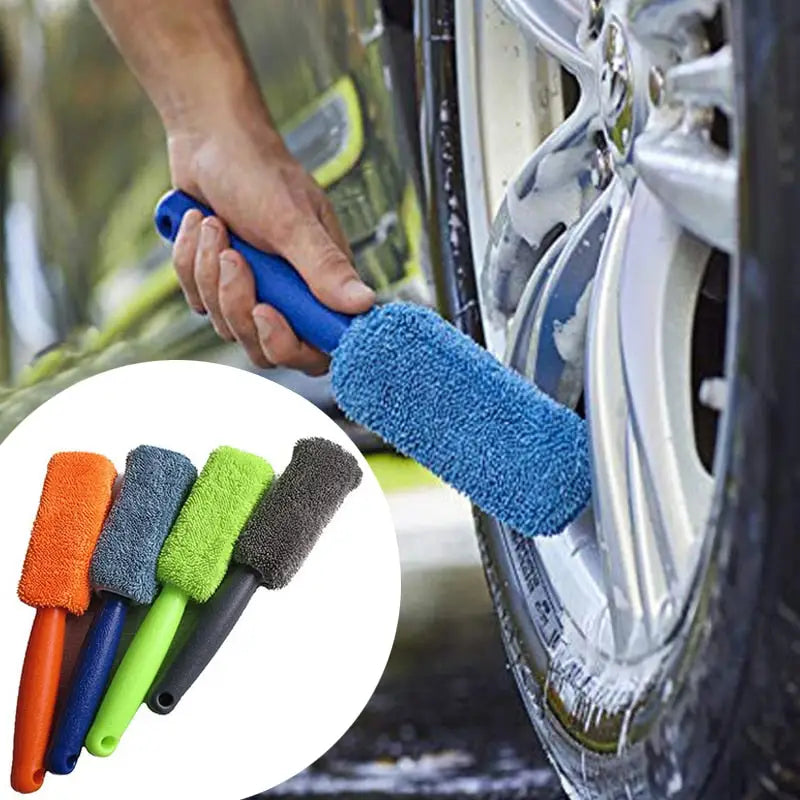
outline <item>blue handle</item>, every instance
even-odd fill
[[[326,353],[331,353],[336,347],[353,317],[329,309],[315,298],[301,277],[288,261],[278,256],[264,253],[231,233],[229,237],[231,246],[244,257],[254,274],[257,299],[278,309],[286,318],[298,337]],[[211,209],[181,191],[174,191],[164,196],[158,204],[155,213],[155,224],[161,236],[173,243],[184,215],[189,209],[199,209],[205,217],[213,213]]]
[[[75,767],[85,739],[105,690],[123,629],[128,608],[128,600],[108,593],[96,614],[84,642],[75,667],[68,696],[53,733],[48,759],[48,770],[55,774],[70,774]]]

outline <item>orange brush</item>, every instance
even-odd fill
[[[90,560],[111,500],[111,493],[116,474],[115,466],[106,457],[92,453],[62,452],[54,455],[50,461],[18,588],[18,596],[25,603],[37,609],[30,636],[21,675],[17,705],[11,783],[13,790],[26,793],[38,790],[43,783],[45,757],[55,706],[63,652],[66,612],[81,616],[88,607],[90,599],[89,568]]]

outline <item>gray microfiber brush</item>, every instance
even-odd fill
[[[68,696],[53,734],[48,759],[48,769],[55,774],[68,774],[74,769],[90,726],[103,694],[118,647],[130,602],[146,606],[152,603],[157,592],[156,565],[160,550],[197,476],[196,470],[190,460],[180,453],[152,446],[142,445],[129,452],[120,488],[105,521],[90,563],[90,579],[94,588],[101,592],[101,600],[75,666]]]
[[[232,566],[216,593],[204,607],[196,627],[172,663],[150,691],[147,704],[155,713],[165,714],[172,711],[213,657],[228,635],[259,585],[275,590],[285,587],[300,569],[322,533],[349,493],[360,484],[362,473],[356,459],[337,444],[323,438],[306,438],[296,443],[290,463],[257,505],[235,545]]]
[[[90,578],[95,588],[128,598],[139,605],[150,605],[157,594],[156,565],[163,544],[197,477],[197,470],[188,458],[177,452],[152,446],[142,445],[129,453],[122,485],[105,523],[93,555],[90,570]]]

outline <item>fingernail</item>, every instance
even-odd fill
[[[266,340],[270,335],[272,327],[269,321],[259,314],[255,313],[253,317],[258,332],[261,339]]]
[[[201,227],[200,238],[200,244],[203,246],[208,246],[212,244],[217,240],[218,232],[216,225],[207,218],[203,223]]]
[[[220,259],[220,281],[221,285],[226,285],[236,276],[236,265],[233,259],[223,255]]]
[[[358,279],[354,278],[345,283],[342,290],[344,298],[349,302],[356,304],[365,304],[374,302],[375,298],[375,293],[366,285]]]
[[[187,214],[188,216],[187,227],[192,230],[198,226],[202,222],[203,218],[202,214],[198,211],[194,210],[190,210]]]

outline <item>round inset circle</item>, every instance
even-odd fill
[[[96,759],[84,750],[70,776],[46,775],[38,797],[132,800],[147,796],[242,798],[262,792],[293,776],[326,752],[348,729],[368,702],[386,665],[396,630],[400,598],[400,575],[397,545],[388,505],[366,461],[340,427],[314,405],[287,389],[244,370],[201,362],[167,361],[128,366],[91,377],[61,392],[31,414],[0,445],[0,485],[5,487],[3,552],[0,561],[6,656],[0,695],[1,747],[11,754],[16,692],[34,611],[15,596],[49,458],[55,451],[89,451],[107,456],[121,473],[128,452],[141,444],[183,452],[200,471],[210,452],[224,444],[265,458],[279,476],[289,464],[297,439],[323,436],[353,455],[362,473],[361,483],[345,498],[293,579],[282,589],[257,588],[243,615],[204,672],[168,715],[154,714],[143,704],[110,756]],[[73,663],[89,621],[86,616],[69,620],[65,671]],[[128,645],[147,609],[132,609],[122,644]],[[203,610],[200,605],[191,607],[192,623]]]

